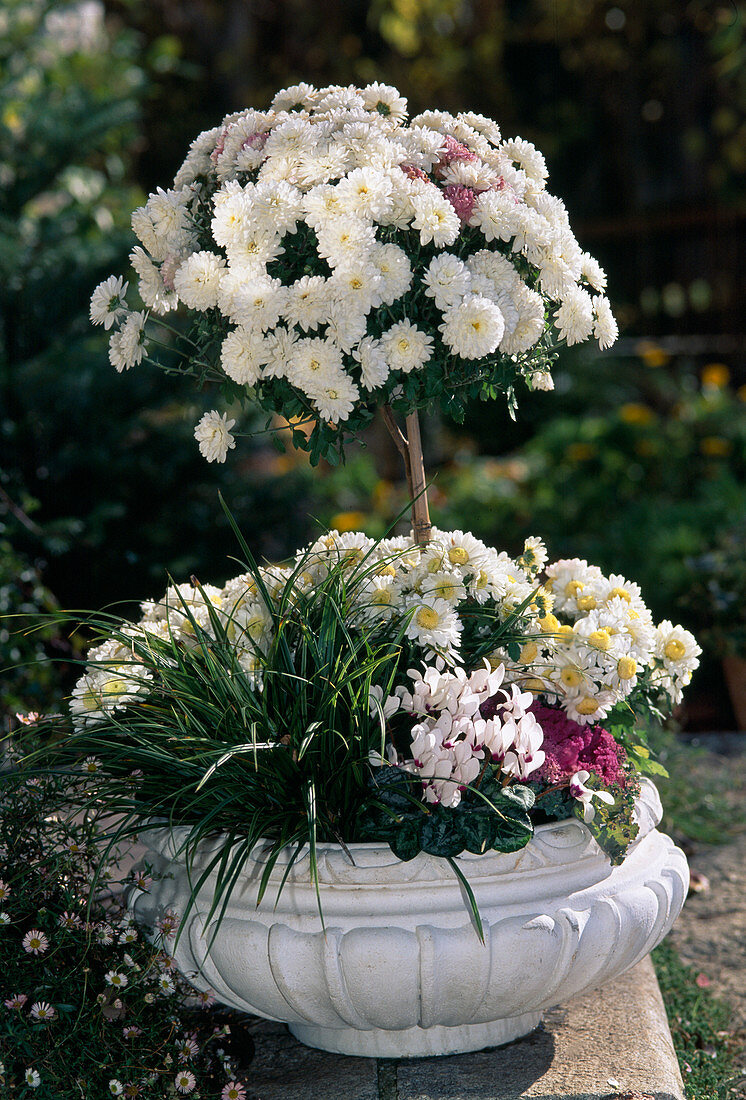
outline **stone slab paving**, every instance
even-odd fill
[[[543,1026],[524,1039],[501,1048],[454,1056],[393,1061],[353,1058],[310,1050],[295,1041],[283,1026],[258,1020],[252,1027],[256,1053],[247,1074],[247,1100],[524,1100],[683,1100],[683,1089],[658,987],[650,960],[642,961],[633,970],[596,991],[591,991],[546,1014]]]

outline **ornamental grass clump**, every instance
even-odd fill
[[[150,879],[144,870],[125,875],[116,862],[121,853],[110,848],[112,822],[108,809],[90,797],[99,765],[91,757],[71,773],[34,774],[20,762],[21,750],[30,747],[20,732],[14,750],[6,737],[3,747],[7,764],[0,787],[0,1087],[3,1096],[35,1095],[40,1100],[102,1100],[108,1096],[164,1098],[185,1095],[216,1098],[231,1084],[236,1064],[226,1052],[231,1043],[231,1025],[242,1027],[236,1014],[211,1013],[212,994],[197,994],[174,967],[167,940],[174,927],[173,916],[166,914],[147,940],[126,912],[122,890],[127,885],[147,889]],[[88,800],[88,812],[72,813],[70,803]]]

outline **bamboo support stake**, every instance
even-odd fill
[[[412,501],[412,526],[416,544],[421,546],[426,544],[430,538],[431,529],[424,464],[418,413],[414,411],[406,417],[407,436],[402,433],[390,406],[386,404],[382,408],[382,414],[387,428],[404,461],[409,494]]]

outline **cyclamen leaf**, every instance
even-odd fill
[[[482,854],[491,849],[496,839],[500,821],[494,811],[469,808],[468,812],[459,815],[459,830],[464,849],[474,854]]]
[[[417,824],[413,819],[402,821],[402,826],[397,831],[394,837],[390,842],[390,846],[395,855],[402,861],[407,862],[414,858],[422,849],[421,841]]]
[[[422,850],[432,855],[445,857],[458,855],[463,849],[464,845],[458,828],[452,815],[445,816],[446,811],[440,810],[427,815],[422,825],[420,838]]]

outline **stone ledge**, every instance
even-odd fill
[[[683,1086],[654,969],[648,957],[624,975],[597,990],[590,991],[545,1014],[544,1024],[528,1037],[504,1047],[455,1056],[394,1061],[352,1058],[308,1049],[292,1038],[283,1025],[259,1021],[251,1028],[257,1052],[247,1074],[247,1100],[530,1100],[684,1100]]]

